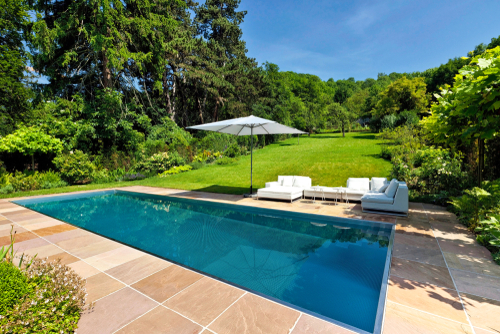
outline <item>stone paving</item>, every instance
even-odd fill
[[[17,232],[15,250],[51,260],[58,258],[87,280],[88,301],[95,302],[95,308],[82,315],[77,333],[171,333],[176,334],[277,333],[352,333],[345,329],[311,316],[126,246],[16,205],[6,200],[0,200],[0,246],[8,244],[11,224]],[[362,213],[359,204],[340,205],[336,206],[303,200],[292,203],[249,199],[238,196],[136,186],[121,189],[154,194],[166,195],[274,209],[393,223],[397,225],[386,306],[383,332],[387,334],[414,333],[469,333],[484,334],[500,332],[500,267],[493,262],[490,253],[476,242],[474,236],[458,222],[454,215],[437,206],[411,202],[409,218],[403,218]]]

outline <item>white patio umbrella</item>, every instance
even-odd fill
[[[238,136],[251,135],[251,173],[250,196],[253,194],[252,184],[253,172],[253,135],[274,134],[305,134],[305,132],[281,124],[274,121],[257,117],[252,115],[252,116],[245,117],[222,121],[187,127],[187,129],[191,129],[211,131],[230,134]]]

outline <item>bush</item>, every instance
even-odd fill
[[[186,172],[192,170],[192,167],[188,165],[184,165],[186,166],[179,166],[173,167],[170,169],[160,174],[157,175],[160,177],[165,177],[171,175],[178,174],[184,172]]]
[[[24,273],[12,264],[6,261],[1,261],[0,264],[0,315],[4,315],[14,308],[20,298],[31,293],[32,289]]]
[[[161,173],[168,170],[173,167],[177,166],[184,165],[185,161],[176,151],[167,153],[167,152],[155,154],[147,159],[141,160],[135,165],[135,170],[144,172],[149,173]]]
[[[68,154],[66,154],[57,156],[53,161],[54,165],[59,169],[62,176],[65,180],[71,184],[82,184],[90,182],[92,180],[92,176],[96,168],[94,164],[90,160],[87,154],[86,154],[81,151],[77,150]]]
[[[200,169],[206,166],[205,165],[203,162],[194,161],[196,162],[193,162],[189,164],[192,168],[194,170]]]
[[[49,262],[35,259],[32,264],[26,269],[19,270],[9,263],[2,263],[2,267],[9,266],[13,268],[7,269],[10,274],[6,279],[2,274],[0,280],[9,279],[21,283],[25,280],[29,288],[25,289],[22,284],[20,290],[18,285],[12,284],[6,284],[1,296],[17,294],[15,304],[10,306],[3,306],[6,311],[0,320],[0,328],[2,332],[11,333],[30,333],[43,332],[60,333],[73,332],[76,328],[81,313],[85,308],[85,281],[70,268],[57,262]],[[24,277],[20,278],[19,273]]]
[[[146,178],[146,176],[139,173],[135,173],[137,174],[126,174],[123,176],[123,180],[126,181],[141,180]]]
[[[232,164],[238,161],[239,160],[235,158],[223,157],[219,159],[215,162],[218,165],[227,165]]]
[[[66,182],[61,179],[60,173],[55,172],[51,170],[44,172],[38,174],[38,180],[40,187],[40,189],[49,189],[61,187],[64,187],[68,185],[67,182]]]
[[[120,181],[124,178],[124,175],[126,175],[125,169],[121,168],[116,168],[118,169],[110,170],[106,169],[96,170],[93,172],[92,177],[93,183],[100,184],[101,184]]]
[[[233,143],[224,153],[224,155],[228,157],[233,158],[240,156],[240,148],[237,143]]]
[[[381,129],[384,130],[389,129],[393,129],[397,126],[396,125],[398,119],[396,115],[392,114],[384,116],[381,120]]]
[[[406,110],[402,112],[397,116],[396,127],[405,126],[415,126],[419,123],[420,119],[416,111],[406,111]]]
[[[24,173],[16,171],[14,175],[10,178],[9,182],[13,187],[15,191],[28,191],[40,189],[40,186],[38,180],[38,172],[32,173]]]
[[[7,184],[7,185],[1,188],[0,189],[0,194],[9,194],[15,192],[15,190],[13,186],[11,185],[13,184]]]

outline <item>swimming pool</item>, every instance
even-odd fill
[[[22,200],[13,202],[28,208],[182,265],[292,307],[359,332],[379,332],[381,327],[394,229],[392,224],[379,223],[226,204],[115,190]]]

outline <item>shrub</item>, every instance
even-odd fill
[[[139,173],[135,173],[137,174],[126,174],[123,176],[123,180],[126,181],[141,180],[146,178],[146,176]]]
[[[228,157],[233,158],[240,156],[240,148],[237,143],[232,143],[224,153],[224,155]]]
[[[93,183],[100,184],[113,182],[120,181],[123,179],[126,174],[125,169],[123,168],[118,168],[113,170],[109,170],[105,168],[104,169],[96,170],[93,172],[92,177]]]
[[[202,162],[195,161],[189,164],[192,168],[194,170],[200,169],[204,167],[206,165]]]
[[[53,161],[56,167],[59,169],[62,176],[66,181],[72,184],[82,183],[87,183],[91,181],[93,173],[95,170],[95,166],[90,160],[87,154],[86,154],[81,151],[77,150],[68,154],[66,154],[57,156]]]
[[[28,191],[35,190],[39,189],[38,172],[32,173],[24,173],[16,171],[14,175],[9,180],[15,191]]]
[[[7,185],[1,188],[0,189],[0,194],[9,194],[15,192],[15,190],[13,186],[11,185],[13,184],[7,184]]]
[[[139,171],[143,171],[147,173],[161,173],[168,170],[173,167],[182,165],[186,162],[176,151],[168,153],[166,152],[155,154],[147,159],[141,160],[136,164],[135,169]]]
[[[381,128],[382,130],[389,129],[393,129],[396,127],[396,123],[398,119],[396,115],[392,114],[384,116],[381,120]]]
[[[40,187],[40,189],[49,189],[61,187],[64,187],[68,185],[66,182],[61,179],[60,173],[55,172],[51,170],[44,172],[38,174],[38,180]]]
[[[0,295],[0,315],[5,315],[8,311],[12,310],[20,298],[30,293],[32,290],[24,273],[18,268],[11,263],[4,261],[0,261],[0,291],[2,292]]]
[[[167,176],[176,174],[189,171],[192,170],[192,167],[188,165],[184,165],[186,166],[179,166],[173,167],[166,171],[160,174],[157,175],[160,177],[165,177]]]
[[[228,165],[234,163],[238,161],[239,160],[235,158],[223,157],[219,159],[215,162],[218,165]]]
[[[418,124],[420,120],[419,116],[418,116],[417,112],[413,111],[406,111],[401,112],[397,117],[396,123],[396,127],[405,126],[414,126]]]

